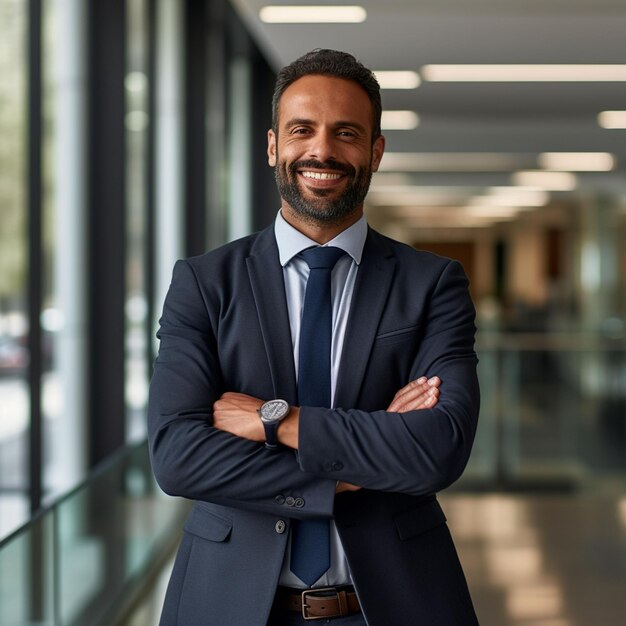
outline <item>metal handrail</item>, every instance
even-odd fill
[[[476,346],[477,351],[484,350],[492,350],[535,351],[539,350],[548,352],[559,351],[600,350],[608,352],[619,351],[626,351],[626,338],[621,336],[617,337],[591,332],[522,332],[518,333],[512,332],[505,333],[483,330],[478,332]]]
[[[141,441],[133,444],[129,444],[119,449],[107,457],[91,469],[83,480],[82,480],[69,490],[59,495],[32,515],[29,519],[16,529],[0,540],[0,553],[6,545],[11,543],[22,535],[48,515],[50,514],[65,502],[75,496],[79,492],[87,488],[99,478],[123,460],[130,457],[133,452],[147,445],[147,438]]]

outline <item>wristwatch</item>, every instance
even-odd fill
[[[264,427],[266,440],[265,443],[266,448],[273,450],[278,448],[277,430],[280,423],[289,413],[291,407],[285,400],[279,399],[275,399],[264,402],[257,410]]]

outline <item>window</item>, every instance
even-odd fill
[[[145,409],[147,400],[149,339],[148,329],[149,309],[148,303],[147,232],[148,214],[147,204],[148,140],[149,119],[148,106],[148,42],[147,5],[146,0],[127,0],[127,72],[125,81],[126,101],[126,238],[127,249],[126,270],[126,302],[125,306],[126,324],[126,363],[125,392],[127,412],[126,436],[129,441],[139,440],[146,436]]]
[[[28,517],[27,479],[28,435],[30,409],[27,376],[29,357],[27,343],[28,330],[27,299],[28,250],[26,177],[27,127],[27,70],[26,51],[27,3],[23,0],[0,0],[0,138],[0,260],[0,535]]]

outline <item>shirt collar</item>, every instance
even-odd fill
[[[279,252],[280,262],[283,267],[289,263],[294,257],[304,250],[319,244],[306,236],[287,222],[279,211],[276,218],[274,229]],[[359,220],[343,231],[325,245],[340,248],[350,255],[358,265],[361,261],[364,246],[367,235],[367,223],[363,215]]]

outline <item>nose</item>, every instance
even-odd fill
[[[321,130],[311,138],[308,151],[309,158],[324,162],[336,159],[334,135],[331,131]]]

